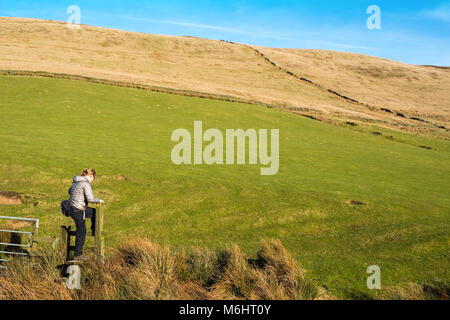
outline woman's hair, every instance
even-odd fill
[[[96,171],[94,169],[90,168],[88,169],[83,170],[82,175],[83,176],[93,175],[95,179],[96,175]]]

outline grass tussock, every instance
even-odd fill
[[[449,295],[450,291],[449,288],[448,283],[444,282],[438,283],[433,283],[429,285],[421,285],[413,282],[409,282],[401,285],[385,287],[375,298],[385,300],[449,300]]]
[[[0,278],[0,299],[14,300],[19,299],[68,299],[103,299],[112,300],[123,299],[127,300],[186,299],[294,299],[298,300],[328,298],[325,292],[306,276],[304,272],[278,240],[262,241],[256,259],[249,259],[237,246],[221,251],[214,251],[195,248],[189,251],[175,251],[147,240],[137,240],[124,243],[103,260],[92,260],[82,266],[82,284],[80,290],[67,290],[63,276],[64,270],[62,252],[54,251],[48,255],[26,262],[18,258],[8,263],[8,268]]]

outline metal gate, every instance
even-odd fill
[[[4,216],[0,216],[0,220],[9,220],[30,222],[34,223],[34,231],[27,231],[5,230],[0,230],[0,233],[4,233],[12,235],[17,234],[21,236],[25,235],[27,236],[27,240],[26,244],[10,242],[0,242],[0,247],[6,247],[0,250],[0,259],[0,263],[9,261],[5,258],[1,258],[1,256],[7,255],[8,256],[28,256],[29,254],[28,250],[33,247],[33,239],[37,234],[39,227],[39,219],[27,218],[12,217]],[[20,248],[25,250],[25,252],[7,251],[7,249],[12,247],[15,248]],[[7,268],[0,264],[0,269]]]

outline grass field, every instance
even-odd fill
[[[260,239],[278,238],[320,285],[339,298],[371,298],[375,294],[366,288],[366,268],[373,264],[381,266],[383,287],[398,287],[412,282],[422,285],[449,285],[450,239],[450,142],[370,127],[337,127],[281,111],[243,104],[165,94],[77,81],[6,76],[0,78],[0,191],[14,191],[21,194],[24,205],[0,206],[1,215],[37,217],[41,219],[41,233],[59,236],[59,225],[71,223],[59,213],[59,201],[68,198],[67,190],[73,176],[80,173],[82,168],[94,166],[100,176],[94,185],[95,195],[107,202],[105,225],[107,247],[114,247],[124,239],[146,236],[158,243],[180,248],[203,245],[212,249],[237,244],[247,253],[256,252]],[[169,158],[174,144],[169,140],[174,129],[183,128],[193,131],[193,122],[202,119],[204,128],[280,129],[280,173],[273,177],[260,176],[260,166],[174,166]],[[361,201],[364,205],[352,205],[351,200]],[[373,135],[371,131],[379,131],[384,135]],[[418,147],[427,145],[431,150]]]

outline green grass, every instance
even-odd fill
[[[108,203],[105,220],[106,244],[111,248],[126,238],[147,236],[159,243],[181,248],[203,245],[215,250],[236,243],[246,252],[255,252],[261,238],[279,238],[312,277],[333,294],[341,298],[370,298],[375,294],[366,288],[366,267],[376,264],[382,268],[382,286],[398,286],[410,282],[425,284],[434,282],[438,278],[448,286],[450,279],[449,263],[450,227],[450,142],[403,134],[397,134],[403,143],[347,128],[332,126],[285,112],[244,104],[180,96],[67,80],[2,76],[0,80],[0,191],[18,191],[26,202],[19,206],[0,206],[1,215],[37,217],[41,219],[41,234],[59,236],[59,225],[71,223],[59,213],[59,202],[66,198],[72,177],[86,167],[95,167],[100,177],[94,184],[94,193]],[[194,120],[202,120],[204,128],[280,129],[280,173],[275,176],[260,176],[260,166],[174,166],[169,158],[174,144],[170,140],[172,131],[178,128],[188,128],[192,133]],[[348,202],[353,199],[361,201],[366,205],[356,207]],[[429,145],[433,150],[420,149],[416,145]],[[114,179],[118,175],[125,175],[127,180]]]

